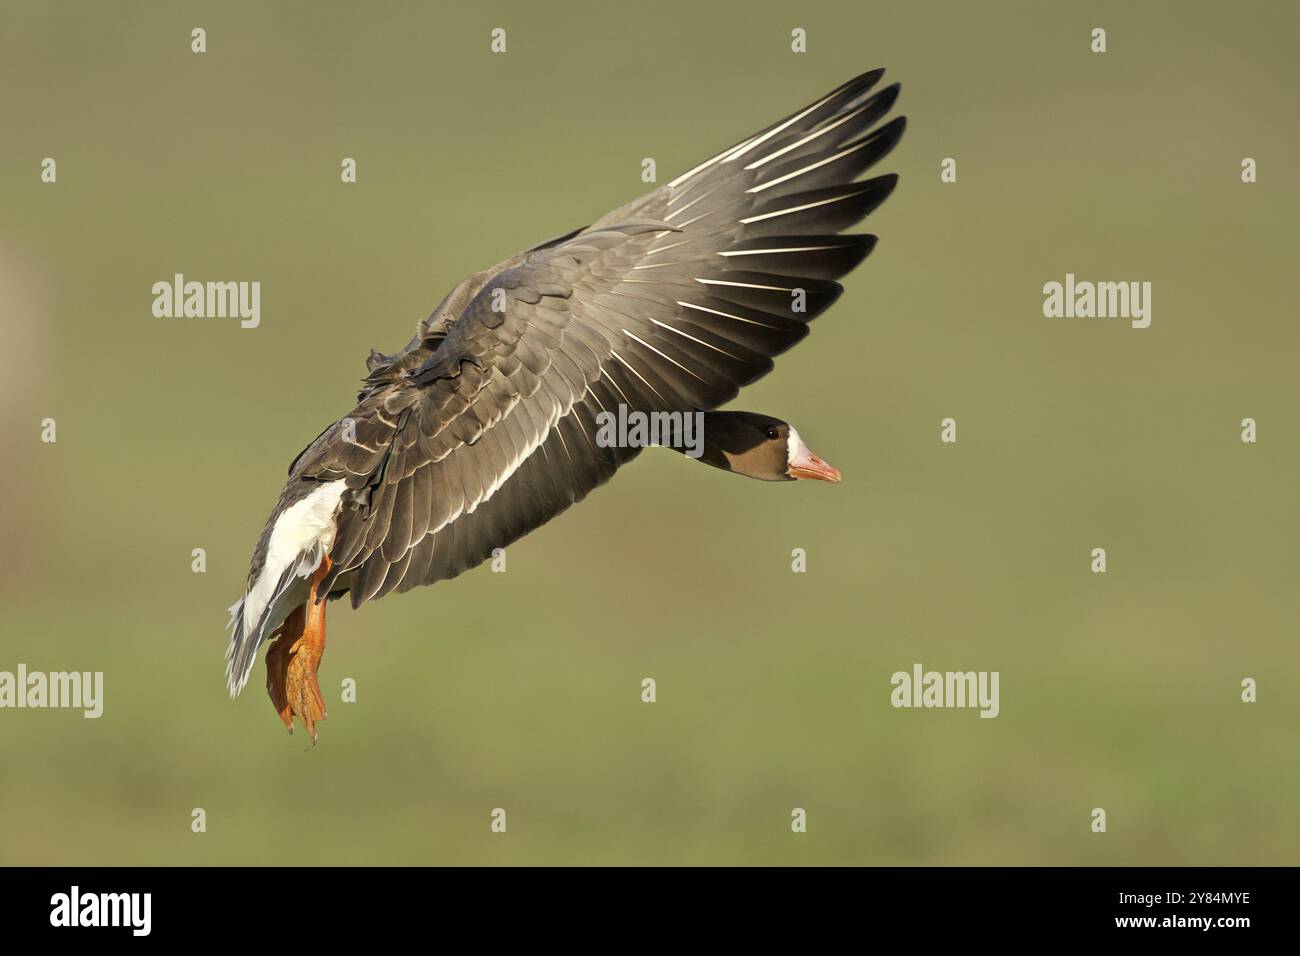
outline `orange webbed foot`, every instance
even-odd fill
[[[318,681],[317,675],[322,649],[301,639],[290,651],[286,668],[285,699],[290,715],[281,708],[281,719],[292,729],[292,716],[298,716],[314,742],[317,738],[315,723],[327,717],[324,699]]]
[[[295,715],[301,720],[314,744],[317,739],[316,722],[327,718],[324,698],[318,682],[317,673],[325,645],[325,601],[316,602],[317,588],[329,571],[331,563],[327,556],[313,575],[308,600],[289,615],[266,655],[268,695],[282,722],[291,734]]]

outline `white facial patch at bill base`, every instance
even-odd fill
[[[802,441],[800,435],[793,426],[789,426],[787,442],[787,466],[793,465],[801,454],[810,454],[807,448]]]

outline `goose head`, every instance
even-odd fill
[[[702,461],[731,472],[762,480],[774,481],[808,479],[838,483],[841,479],[840,472],[809,449],[795,428],[787,422],[769,416],[747,412],[712,412],[705,415]]]

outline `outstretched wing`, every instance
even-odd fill
[[[330,556],[335,564],[325,588],[349,589],[354,607],[389,592],[452,577],[545,522],[603,482],[638,450],[598,446],[596,416],[602,411],[686,411],[715,409],[772,368],[772,359],[808,334],[807,323],[834,302],[843,289],[836,281],[870,254],[875,236],[839,234],[877,207],[895,187],[894,175],[856,179],[894,147],[903,132],[904,118],[876,126],[898,97],[897,84],[871,93],[883,72],[873,70],[578,232],[535,248],[461,283],[367,393],[353,414],[329,429],[298,459],[297,476],[322,480],[346,478],[349,492]]]

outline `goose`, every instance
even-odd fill
[[[296,717],[314,741],[327,709],[316,677],[325,645],[327,600],[348,595],[353,608],[386,595],[456,577],[578,502],[641,452],[643,442],[597,440],[615,416],[666,416],[668,445],[681,452],[688,421],[699,426],[702,442],[687,454],[714,468],[765,481],[840,480],[840,472],[812,452],[796,429],[780,418],[718,408],[773,368],[773,358],[806,337],[810,322],[839,298],[841,278],[871,254],[876,236],[844,233],[892,194],[897,174],[858,178],[896,146],[906,125],[902,115],[882,123],[899,95],[898,83],[877,89],[883,69],[855,77],[799,110],[592,223],[530,248],[458,283],[395,354],[371,351],[356,405],[300,451],[253,551],[245,592],[231,608],[225,678],[232,698],[245,687],[264,642],[268,695],[290,734]]]

